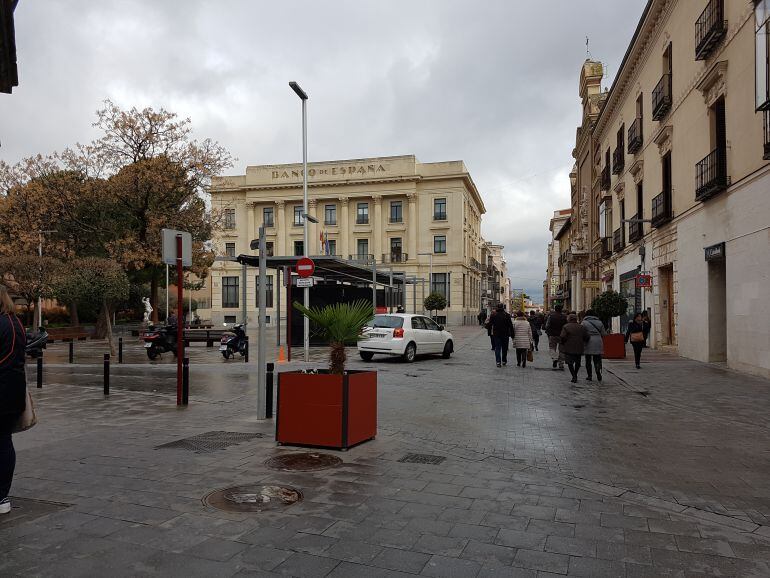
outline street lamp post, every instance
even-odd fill
[[[41,268],[41,282],[42,280],[42,254],[43,236],[46,234],[50,234],[57,233],[57,230],[39,230],[39,249],[38,253],[41,260],[40,266]],[[39,294],[37,302],[37,326],[39,329],[42,325],[42,299]]]
[[[433,253],[429,252],[421,252],[423,253],[418,253],[418,256],[429,256],[429,271],[428,288],[430,294],[432,291],[432,261]]]
[[[307,123],[306,104],[309,96],[303,90],[296,81],[292,81],[288,84],[301,100],[302,106],[302,138],[303,160],[303,256],[308,257],[308,221],[307,217],[308,209],[308,202],[307,181],[308,177],[307,164]],[[304,361],[309,362],[309,320],[307,316],[303,316],[304,320],[303,334],[304,352]],[[305,308],[309,308],[309,287],[303,288],[303,300]]]

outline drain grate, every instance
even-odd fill
[[[397,461],[403,463],[413,463],[424,464],[437,465],[443,462],[446,458],[442,456],[433,455],[427,454],[407,454]]]
[[[228,447],[258,438],[263,438],[265,434],[256,433],[228,432],[224,431],[212,431],[158,446],[154,449],[181,449],[191,451],[198,453],[210,453],[228,448]]]
[[[265,461],[265,465],[272,469],[287,471],[317,471],[335,467],[343,463],[340,458],[329,454],[310,452],[312,453],[287,453],[272,457]]]
[[[236,486],[214,491],[204,497],[203,502],[207,505],[227,512],[260,512],[268,510],[278,510],[292,505],[303,499],[302,493],[295,488],[284,486],[253,484],[254,485]]]

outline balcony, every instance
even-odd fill
[[[663,75],[653,91],[652,96],[652,116],[653,120],[658,121],[662,120],[668,113],[672,105],[672,75],[667,73]]]
[[[601,258],[606,259],[611,256],[613,251],[612,244],[613,239],[608,237],[601,239]]]
[[[764,125],[764,153],[763,160],[770,160],[770,111],[763,111]]]
[[[610,165],[605,166],[601,173],[601,191],[609,191],[611,187]]]
[[[727,31],[727,21],[724,20],[724,0],[711,0],[708,4],[698,19],[695,24],[695,60],[706,60],[724,37]]]
[[[726,150],[718,148],[713,151],[696,165],[696,201],[704,201],[713,197],[727,189],[728,184],[726,154]]]
[[[408,254],[404,253],[396,252],[391,253],[382,255],[382,263],[406,263],[408,260]]]
[[[355,224],[360,225],[364,225],[369,224],[369,220],[368,216],[357,216]]]
[[[615,253],[620,253],[623,249],[625,245],[624,234],[623,236],[624,230],[623,226],[622,226],[613,232],[613,249]]]
[[[634,243],[642,239],[644,235],[644,230],[642,222],[631,222],[629,225],[629,232],[628,237],[629,243]],[[632,221],[637,220],[641,218],[638,213],[631,218]]]
[[[374,254],[353,254],[348,256],[348,260],[367,265],[374,263]]]
[[[672,217],[671,200],[671,195],[670,191],[663,191],[652,200],[652,212],[651,223],[652,227],[657,228],[662,226],[671,221]]]
[[[635,154],[643,147],[643,139],[642,118],[637,118],[628,129],[628,142],[627,149],[629,154]]]
[[[612,173],[617,175],[622,173],[625,166],[625,156],[623,148],[620,146],[616,148],[612,155]]]

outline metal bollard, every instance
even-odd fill
[[[265,398],[266,404],[266,418],[273,418],[273,394],[274,372],[274,363],[267,363],[266,366],[267,370],[266,377],[266,394]]]
[[[104,395],[110,395],[110,354],[104,354]]]
[[[185,357],[183,360],[182,388],[182,405],[188,405],[189,395],[189,357]]]
[[[69,344],[69,363],[72,364],[74,363],[74,341],[70,341]]]
[[[247,363],[249,362],[249,340],[247,335],[245,338],[245,349],[244,362]]]
[[[123,363],[123,338],[119,336],[118,345],[118,363],[121,364]]]
[[[43,384],[43,354],[41,350],[36,360],[37,368],[37,388],[42,388]]]

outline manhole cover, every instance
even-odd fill
[[[221,510],[233,512],[258,512],[281,509],[292,505],[303,499],[300,490],[286,486],[266,485],[256,485],[237,486],[214,491],[203,498],[205,504]]]
[[[258,438],[265,437],[260,433],[251,433],[216,431],[211,431],[205,433],[172,442],[158,446],[154,449],[180,449],[192,451],[199,453],[209,453]]]
[[[328,454],[311,452],[309,453],[288,453],[279,455],[266,460],[265,465],[272,469],[287,471],[314,471],[326,469],[338,466],[342,463],[341,459],[335,456]]]
[[[425,454],[408,454],[398,460],[398,462],[405,463],[412,463],[427,464],[436,465],[442,463],[446,458],[442,456],[433,455]]]

